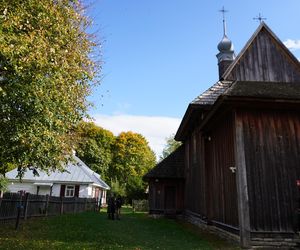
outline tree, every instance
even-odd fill
[[[126,194],[129,199],[135,198],[139,198],[140,195],[144,193],[146,188],[146,184],[142,182],[142,176],[145,174],[155,165],[156,161],[154,152],[151,150],[145,138],[141,135],[136,133],[130,132],[123,132],[118,136],[117,136],[113,151],[114,153],[113,159],[113,163],[109,170],[109,174],[112,179],[117,179],[121,185],[125,186]]]
[[[166,144],[164,148],[161,157],[160,155],[160,160],[162,160],[172,153],[174,151],[181,145],[181,142],[179,142],[175,141],[174,136],[174,134],[170,135],[170,136],[166,138]]]
[[[91,169],[100,174],[103,179],[107,181],[108,170],[110,166],[112,159],[112,149],[115,139],[113,133],[98,126],[91,122],[81,122],[77,129],[77,133],[80,139],[77,148],[77,154]]]
[[[86,31],[90,21],[83,14],[79,1],[73,0],[14,0],[2,0],[0,10],[0,150],[0,172],[5,173],[9,164],[17,165],[20,176],[30,166],[45,170],[60,168],[63,162],[67,160],[67,155],[71,155],[71,151],[74,145],[73,132],[79,121],[86,116],[88,104],[86,98],[90,92],[97,69],[98,63],[91,59],[90,55],[96,45],[91,37]]]
[[[126,195],[125,185],[120,185],[120,183],[117,179],[113,180],[113,178],[110,182],[111,191],[110,189],[110,191],[114,193],[117,196],[125,197]]]
[[[0,175],[0,199],[1,197],[1,193],[5,192],[7,191],[8,181],[1,173]]]

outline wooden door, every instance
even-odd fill
[[[176,210],[176,187],[174,186],[165,186],[165,209],[168,210]]]

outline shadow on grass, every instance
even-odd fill
[[[179,223],[177,221],[163,218],[159,219],[154,219],[150,218],[144,213],[132,213],[130,208],[123,208],[121,220],[108,220],[107,215],[105,210],[99,213],[90,212],[72,215],[66,215],[54,217],[31,219],[22,223],[19,230],[15,232],[13,223],[1,226],[0,231],[0,249],[136,249],[202,249],[238,249],[231,246],[224,241],[214,238],[210,238],[185,224]]]

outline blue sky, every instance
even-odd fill
[[[143,134],[158,156],[164,146],[165,138],[176,131],[190,101],[208,88],[218,80],[217,60],[215,56],[218,52],[217,45],[222,37],[222,15],[218,11],[224,6],[229,11],[226,15],[228,36],[233,42],[237,55],[259,24],[254,18],[260,13],[267,18],[266,22],[278,37],[287,44],[296,57],[300,59],[300,0],[232,1],[220,0],[210,1],[188,0],[85,0],[85,3],[91,3],[87,10],[87,14],[94,20],[91,30],[96,33],[98,39],[102,44],[102,52],[103,68],[101,74],[103,78],[100,86],[94,90],[90,99],[94,104],[94,108],[89,111],[98,125],[110,130],[116,134],[129,130]]]

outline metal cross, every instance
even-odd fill
[[[224,34],[222,35],[226,36],[226,24],[225,17],[225,13],[229,11],[227,10],[225,10],[224,5],[221,10],[218,11],[221,12],[223,16],[223,32]]]
[[[223,16],[223,20],[225,20],[225,13],[229,11],[227,10],[225,10],[224,5],[221,10],[218,11],[221,12]]]
[[[258,16],[258,17],[253,18],[253,20],[256,20],[260,22],[261,24],[262,22],[262,21],[267,19],[268,18],[264,18],[261,14],[260,12]]]

